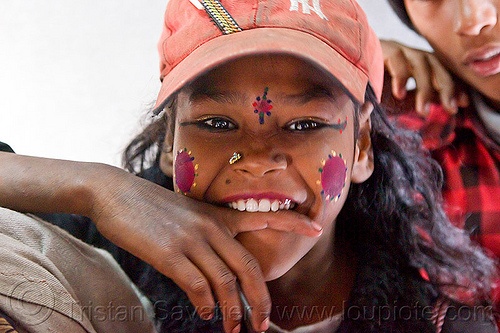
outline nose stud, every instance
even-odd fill
[[[239,152],[234,152],[232,156],[229,161],[230,166],[231,165],[237,162],[238,161],[242,158],[242,154],[238,153]]]

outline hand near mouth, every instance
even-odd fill
[[[265,229],[270,229],[287,232],[291,232],[310,237],[317,237],[321,235],[322,231],[322,227],[317,223],[311,220],[306,216],[291,210],[279,210],[275,212],[264,213],[260,212],[242,212],[230,209],[227,209],[227,212],[224,212],[224,224],[233,236],[234,237],[239,233],[255,231]]]
[[[1,153],[5,162],[0,169],[2,184],[0,188],[0,201],[4,207],[20,211],[51,213],[62,212],[89,216],[103,235],[117,245],[143,260],[171,279],[184,290],[202,318],[212,317],[215,304],[212,290],[221,305],[232,310],[224,313],[225,332],[232,332],[240,323],[243,310],[238,293],[237,280],[241,282],[241,287],[252,309],[252,325],[257,332],[267,330],[271,303],[269,293],[258,262],[234,237],[239,233],[267,228],[292,232],[315,238],[321,234],[306,216],[292,211],[283,211],[268,213],[248,213],[220,207],[181,196],[160,186],[114,167],[98,164],[35,158],[7,153]],[[12,189],[23,188],[23,196],[12,196]]]
[[[108,185],[100,186],[100,192],[96,193],[91,216],[101,233],[113,242],[151,265],[160,272],[173,280],[180,288],[184,290],[202,318],[208,319],[213,316],[215,305],[214,295],[221,306],[227,307],[230,311],[223,311],[225,332],[231,332],[239,325],[243,314],[243,309],[238,292],[237,282],[238,280],[252,310],[252,325],[256,331],[265,331],[268,326],[271,301],[267,286],[258,262],[254,256],[233,237],[241,233],[261,230],[265,228],[295,233],[310,237],[318,237],[323,232],[317,223],[313,223],[306,215],[290,210],[281,210],[274,212],[242,212],[231,208],[221,207],[178,195],[157,185],[117,169],[99,172],[101,185],[104,178],[112,180]],[[109,177],[102,177],[108,171],[113,174]]]

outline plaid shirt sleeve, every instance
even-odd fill
[[[443,194],[445,208],[450,219],[454,224],[469,231],[472,237],[498,257],[500,257],[500,146],[487,136],[486,131],[476,112],[472,107],[461,110],[456,117],[448,115],[441,106],[433,105],[430,115],[426,120],[411,112],[396,116],[397,123],[409,129],[419,131],[422,136],[424,145],[430,150],[432,155],[442,167],[445,179]]]

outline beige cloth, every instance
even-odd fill
[[[37,218],[2,208],[0,208],[0,309],[14,320],[21,324],[26,332],[35,333],[61,332],[84,333],[118,332],[122,333],[133,332],[155,332],[151,318],[151,304],[141,295],[110,254],[81,242],[61,229]]]

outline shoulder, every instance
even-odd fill
[[[450,144],[456,138],[456,117],[448,114],[441,105],[432,104],[430,111],[429,116],[425,118],[421,116],[414,110],[395,115],[391,117],[396,123],[399,126],[406,129],[417,132],[421,135],[424,146],[428,149],[433,150],[438,149]]]

